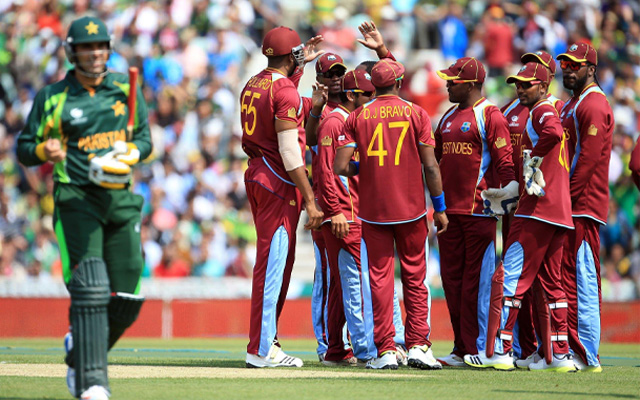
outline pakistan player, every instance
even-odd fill
[[[65,43],[66,55],[74,67],[61,81],[45,87],[37,94],[25,128],[19,137],[17,150],[19,161],[27,167],[47,162],[54,163],[55,230],[60,248],[64,279],[71,297],[70,317],[71,333],[65,337],[66,361],[69,367],[67,384],[72,395],[84,399],[107,399],[110,395],[107,374],[107,352],[137,317],[144,299],[138,294],[143,262],[141,251],[140,232],[142,198],[129,190],[132,166],[149,155],[152,147],[147,122],[147,112],[141,90],[124,75],[107,72],[106,65],[113,45],[104,23],[95,17],[83,17],[72,22]],[[137,107],[131,109],[127,106],[130,89],[135,94]],[[128,116],[134,114],[128,129]]]

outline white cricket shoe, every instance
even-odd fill
[[[81,400],[108,400],[110,396],[109,391],[102,386],[95,385],[84,391],[80,397]]]
[[[402,344],[396,344],[396,357],[398,365],[408,366],[408,360],[407,351],[406,347]]]
[[[432,353],[431,348],[427,345],[420,346],[414,346],[409,350],[408,357],[408,365],[411,367],[421,369],[430,369],[434,370],[438,369],[442,369],[442,364],[435,359]]]
[[[579,373],[580,372],[602,373],[602,368],[600,364],[594,365],[588,365],[582,361],[580,357],[574,354],[573,361]]]
[[[282,349],[274,344],[273,343],[267,356],[263,357],[256,355],[247,353],[246,358],[246,367],[249,368],[278,367],[303,367],[303,361],[299,358],[287,355]]]
[[[542,358],[538,353],[536,350],[535,352],[531,354],[531,355],[524,359],[519,359],[515,360],[515,364],[517,368],[526,369],[528,369],[531,364],[539,362]]]
[[[577,372],[578,370],[574,363],[573,359],[570,353],[565,354],[554,354],[552,361],[549,365],[544,358],[537,362],[529,365],[529,370],[534,371],[559,372],[563,373],[572,372]]]
[[[497,370],[511,371],[515,369],[513,359],[510,354],[500,354],[495,351],[493,357],[486,357],[486,352],[482,351],[475,355],[471,355],[469,354],[464,356],[464,362],[468,365],[477,368],[493,368]]]
[[[68,367],[67,371],[66,380],[67,387],[70,393],[74,397],[76,397],[75,378],[75,368]],[[67,355],[73,348],[73,340],[72,333],[68,332],[64,338],[64,348]]]
[[[437,361],[441,363],[443,366],[456,367],[466,367],[466,365],[462,357],[459,356],[453,353],[450,354],[446,356],[437,358]]]
[[[398,365],[396,355],[394,351],[388,351],[378,358],[374,358],[368,361],[365,367],[367,369],[390,369],[394,370],[398,369]]]

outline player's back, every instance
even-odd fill
[[[299,125],[301,110],[301,100],[294,84],[285,76],[275,69],[267,68],[251,78],[245,86],[240,95],[241,111],[241,122],[243,131],[242,142],[243,151],[251,158],[263,158],[273,172],[285,180],[289,179],[285,169],[279,152],[277,134],[275,130],[275,119],[291,121]]]
[[[360,218],[367,222],[380,223],[406,222],[421,217],[426,211],[426,203],[421,160],[418,148],[421,143],[432,146],[435,144],[428,115],[423,109],[394,95],[382,95],[369,102],[351,114],[345,127],[346,135],[355,141],[360,155]]]

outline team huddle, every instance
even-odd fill
[[[607,222],[608,170],[614,124],[612,110],[596,79],[597,52],[587,43],[575,43],[557,57],[563,73],[563,86],[573,94],[566,104],[547,92],[556,71],[556,61],[545,50],[523,54],[521,71],[506,80],[516,88],[516,98],[501,109],[481,95],[486,73],[482,63],[471,57],[462,58],[437,74],[445,81],[452,106],[439,121],[434,132],[428,112],[399,96],[405,69],[392,55],[374,24],[366,22],[358,27],[363,36],[358,42],[377,53],[378,61],[365,61],[349,72],[340,55],[315,50],[323,38],[316,35],[303,45],[297,32],[282,26],[268,32],[261,46],[269,67],[250,79],[241,94],[242,145],[250,160],[245,181],[258,236],[251,302],[250,340],[246,359],[247,367],[301,367],[304,362],[283,352],[277,338],[277,321],[283,307],[293,265],[297,223],[303,206],[310,217],[304,228],[312,230],[316,261],[312,307],[312,316],[319,360],[326,366],[364,366],[371,369],[397,369],[399,363],[423,370],[466,366],[504,370],[520,368],[561,372],[601,372],[598,353],[600,334],[600,276],[598,227]],[[430,349],[430,297],[426,279],[428,247],[427,188],[430,195],[441,258],[441,277],[455,338],[451,354],[436,359]],[[312,98],[300,97],[297,88],[306,63],[316,60]],[[403,324],[394,283],[394,261],[398,254],[406,316]],[[496,263],[497,219],[502,217],[503,259]],[[311,150],[313,187],[309,182],[303,156],[307,147]]]

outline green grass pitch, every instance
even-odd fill
[[[462,368],[447,368],[441,371],[421,371],[404,368],[394,371],[371,371],[353,368],[327,368],[318,363],[313,340],[282,339],[284,351],[303,359],[306,365],[301,369],[278,371],[251,370],[244,368],[246,339],[124,339],[109,353],[112,399],[130,400],[185,399],[255,399],[260,400],[301,399],[475,399],[640,399],[640,344],[602,344],[601,361],[605,370],[600,374],[561,374],[523,371],[503,372]],[[0,339],[0,400],[53,399],[72,399],[65,388],[62,338],[52,339]],[[436,356],[447,354],[451,344],[437,341],[433,346]]]

